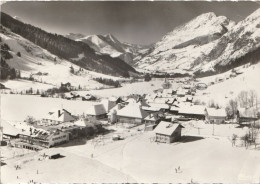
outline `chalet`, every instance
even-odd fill
[[[89,108],[88,108],[86,113],[87,117],[87,118],[89,121],[93,121],[103,119],[107,117],[107,112],[104,106],[104,104],[95,104],[97,105],[93,105]]]
[[[64,109],[56,109],[58,110],[54,110],[48,113],[46,117],[42,119],[42,123],[46,125],[55,125],[66,122],[72,122],[76,120],[76,119],[71,113]]]
[[[204,120],[205,118],[205,106],[199,105],[181,105],[179,109],[179,115],[182,115],[186,118],[193,118],[200,119]]]
[[[145,124],[145,129],[143,130],[147,131],[150,131],[154,129],[157,124],[161,121],[159,114],[160,113],[152,113],[148,115],[144,120]]]
[[[17,138],[19,137],[19,133],[22,131],[13,126],[9,123],[3,120],[1,122],[2,129],[2,133],[3,137],[10,139]]]
[[[177,123],[173,123],[169,122],[161,121],[154,130],[154,131],[156,135],[155,140],[156,142],[167,143],[171,143],[175,141],[177,141],[181,139],[181,132],[182,128],[184,128],[183,126]]]
[[[226,116],[226,112],[225,109],[221,108],[223,109],[207,108],[205,110],[205,118],[206,122],[211,123],[219,124],[224,123],[227,115]]]
[[[176,94],[177,94],[177,97],[185,97],[186,93],[185,90],[180,90],[182,89],[178,90]]]
[[[129,104],[125,107],[117,112],[118,122],[123,123],[138,124],[142,124],[144,120],[144,119],[148,114],[148,113],[144,111],[140,105],[136,103],[131,103],[133,104]]]
[[[237,123],[249,122],[256,121],[258,118],[254,108],[238,108],[238,109],[235,116],[236,116]]]

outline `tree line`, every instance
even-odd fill
[[[115,81],[111,79],[101,78],[102,77],[98,78],[94,78],[93,80],[94,80],[102,84],[103,84],[116,87],[117,89],[117,87],[121,87],[120,83],[118,82],[120,81]]]

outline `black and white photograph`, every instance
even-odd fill
[[[0,184],[80,183],[176,183],[195,184],[200,183],[255,184],[260,183],[260,1],[8,1],[0,0],[0,43],[1,47],[0,80]]]

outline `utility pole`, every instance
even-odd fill
[[[214,135],[214,121],[213,124],[213,130],[212,135]]]

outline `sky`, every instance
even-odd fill
[[[166,1],[162,2],[148,1],[137,2],[131,1],[124,2],[98,1],[94,2],[74,1],[52,1],[38,2],[34,1],[24,2],[15,2],[8,2],[1,5],[1,11],[13,16],[19,17],[23,22],[28,23],[41,28],[48,32],[60,34],[64,35],[70,33],[81,33],[85,35],[102,34],[112,34],[121,41],[132,43],[145,45],[157,42],[166,34],[174,29],[175,27],[185,23],[197,16],[204,13],[213,12],[218,16],[225,16],[234,21],[240,21],[260,7],[260,3],[247,1],[241,2],[203,2],[199,1],[181,2]]]

